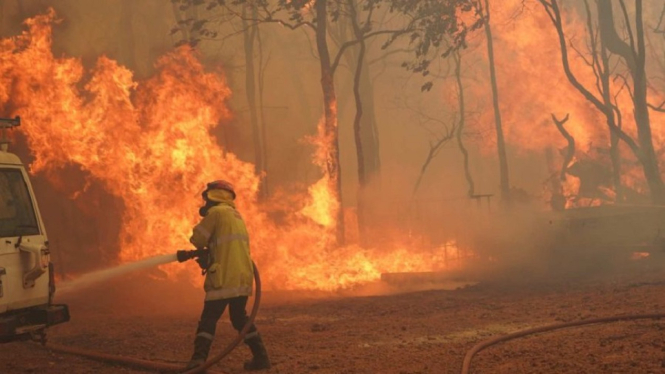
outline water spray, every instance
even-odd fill
[[[102,281],[141,269],[154,267],[178,261],[177,254],[168,254],[166,255],[157,256],[134,262],[120,265],[115,267],[92,272],[70,281],[65,281],[59,284],[57,291],[58,295],[66,294],[74,291],[78,291]]]
[[[101,361],[108,362],[164,372],[176,372],[183,373],[184,367],[180,365],[121,356],[58,345],[48,344],[47,348],[54,351],[82,356]],[[201,365],[188,371],[184,371],[184,374],[193,374],[205,372],[212,374],[213,373],[209,368],[227,356],[244,340],[255,320],[260,306],[262,290],[260,274],[256,265],[253,261],[255,292],[253,307],[246,323],[238,334],[224,349]],[[70,287],[75,282],[79,285],[87,285],[103,279],[137,269],[178,261],[183,262],[189,259],[196,258],[195,251],[178,251],[178,254],[159,256],[111,269],[104,270],[87,275],[69,283]],[[84,282],[79,282],[84,279],[95,279]],[[123,270],[118,272],[119,268]]]

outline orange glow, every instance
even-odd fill
[[[76,165],[89,175],[88,183],[99,183],[110,193],[123,200],[122,217],[120,262],[128,262],[187,248],[192,226],[198,221],[201,188],[209,181],[222,178],[232,181],[239,192],[237,205],[247,223],[252,239],[253,256],[261,270],[267,288],[328,290],[352,287],[364,282],[378,280],[382,272],[439,270],[447,266],[441,259],[447,258],[448,250],[457,251],[457,247],[414,253],[412,242],[377,248],[348,247],[331,249],[335,236],[335,216],[340,208],[339,199],[326,172],[327,159],[332,142],[323,135],[321,124],[318,136],[311,139],[317,148],[313,161],[323,170],[323,177],[309,188],[307,195],[290,197],[296,204],[289,206],[284,219],[278,224],[269,219],[264,208],[257,203],[258,178],[251,163],[242,161],[218,145],[212,133],[232,117],[226,103],[231,93],[221,71],[207,72],[190,48],[181,47],[161,57],[156,64],[157,75],[143,81],[134,80],[132,72],[107,57],[100,57],[92,71],[86,71],[77,58],[55,58],[51,51],[51,26],[56,16],[53,10],[25,22],[29,29],[17,38],[0,40],[0,104],[24,119],[22,128],[35,159],[30,167],[32,173],[44,173],[49,179],[66,165]],[[202,279],[194,273],[195,266],[172,265],[165,270],[171,274],[189,272],[194,283]]]
[[[650,254],[649,252],[635,252],[631,255],[631,259],[634,260],[639,260],[647,258],[651,255]]]

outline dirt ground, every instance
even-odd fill
[[[346,294],[320,295],[266,291],[257,322],[273,362],[273,368],[267,373],[385,373],[406,374],[429,373],[460,373],[465,352],[481,340],[527,328],[562,322],[625,314],[665,313],[665,271],[660,260],[641,260],[611,274],[555,278],[537,281],[522,279],[516,274],[509,278],[498,278],[457,290],[386,291],[385,287],[374,285],[359,291],[364,295],[380,289],[383,295],[355,296]],[[49,330],[49,342],[115,354],[174,363],[185,363],[189,357],[203,294],[190,286],[135,275],[103,284],[60,300],[70,306],[72,321]],[[521,338],[490,347],[475,355],[471,373],[665,373],[665,320],[642,320],[578,327]],[[139,373],[143,371],[53,352],[29,342],[0,345],[0,373]],[[249,357],[248,349],[242,346],[212,369],[228,373],[242,373],[242,361]],[[214,351],[219,350],[234,337],[226,313],[219,325]]]

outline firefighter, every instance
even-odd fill
[[[201,222],[194,227],[190,242],[199,250],[207,248],[206,255],[200,256],[197,261],[206,274],[204,289],[206,293],[204,306],[199,323],[194,344],[194,352],[187,368],[192,369],[204,363],[208,356],[215,333],[217,323],[228,304],[231,323],[235,330],[241,331],[248,319],[246,308],[248,297],[252,294],[253,276],[253,265],[250,255],[248,231],[240,214],[236,209],[234,202],[236,195],[233,187],[228,181],[218,180],[208,184],[202,196],[206,204],[200,208]],[[265,347],[256,327],[252,325],[243,341],[249,346],[253,356],[252,360],[245,362],[244,368],[251,371],[269,369],[271,365]]]

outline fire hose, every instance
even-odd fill
[[[81,349],[59,345],[48,344],[47,348],[53,351],[77,355],[82,356],[101,361],[120,364],[151,370],[162,372],[180,372],[186,374],[202,373],[225,357],[231,352],[243,341],[245,336],[253,324],[259,309],[261,297],[261,281],[258,269],[252,261],[254,270],[255,290],[255,297],[252,310],[246,323],[242,329],[235,338],[221,351],[203,364],[193,369],[186,371],[184,367],[179,365],[109,354]],[[214,374],[214,372],[206,371],[210,374]]]
[[[59,345],[48,344],[48,348],[53,351],[78,355],[102,361],[123,364],[155,371],[182,372],[186,374],[202,373],[225,357],[237,347],[242,341],[255,320],[260,305],[261,295],[261,281],[259,271],[253,262],[255,286],[255,299],[251,313],[245,325],[232,342],[227,345],[222,351],[201,365],[188,371],[178,365],[102,353]],[[588,325],[632,320],[665,318],[665,313],[655,313],[653,314],[645,314],[627,315],[606,317],[561,323],[527,329],[501,336],[490,338],[480,342],[468,350],[464,358],[461,374],[469,374],[472,360],[475,355],[484,349],[496,344],[525,336],[567,328]],[[209,374],[213,374],[213,372],[208,371]]]
[[[471,361],[475,354],[486,348],[495,344],[530,335],[572,327],[595,324],[644,319],[656,319],[665,318],[665,313],[656,313],[654,314],[646,314],[628,315],[605,317],[585,320],[573,321],[532,328],[519,331],[513,333],[484,340],[472,347],[466,354],[464,358],[461,374],[469,374],[470,371]]]

